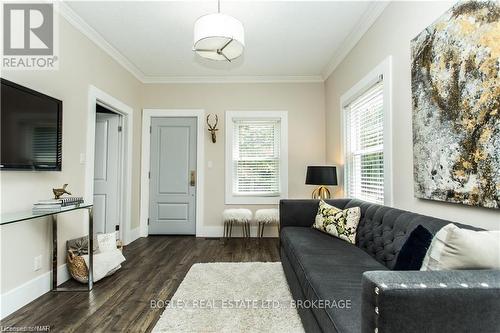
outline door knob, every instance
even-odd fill
[[[196,182],[196,171],[192,170],[190,173],[190,186],[195,186]]]

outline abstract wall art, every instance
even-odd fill
[[[411,41],[412,62],[411,66],[412,86],[414,172],[415,196],[418,198],[500,209],[500,78],[499,74],[500,58],[500,3],[495,1],[459,2]]]

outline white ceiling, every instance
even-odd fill
[[[193,27],[197,17],[217,11],[217,0],[204,1],[68,1],[61,12],[66,18],[106,50],[143,82],[209,81],[214,79],[250,81],[256,78],[272,81],[322,81],[369,27],[384,8],[387,3],[356,1],[221,1],[221,12],[235,17],[243,23],[245,30],[246,48],[243,56],[231,63],[205,60],[192,53]]]

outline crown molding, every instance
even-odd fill
[[[69,23],[103,50],[113,59],[119,64],[133,75],[137,79],[142,82],[143,82],[145,75],[131,62],[102,37],[100,34],[87,23],[64,2],[60,0],[58,8],[59,12]]]
[[[225,83],[313,83],[324,82],[322,75],[309,75],[307,76],[160,76],[162,77],[148,76],[144,77],[142,82],[148,84],[181,84],[212,83],[216,84]]]
[[[60,1],[58,8],[60,14],[73,26],[109,55],[113,59],[142,83],[149,84],[175,84],[182,83],[186,84],[201,83],[300,83],[323,82],[323,77],[319,75],[289,76],[195,76],[147,76],[121,53],[108,42],[94,29],[87,23],[64,2]]]
[[[367,9],[354,28],[334,54],[331,60],[325,68],[322,74],[323,81],[326,81],[328,78],[354,47],[382,13],[390,2],[391,1],[374,1]]]
[[[330,62],[321,75],[298,75],[268,76],[264,75],[260,76],[249,75],[237,76],[147,76],[134,64],[107,41],[64,2],[62,0],[56,8],[67,21],[79,31],[104,51],[114,60],[133,75],[138,80],[142,83],[149,84],[175,84],[182,83],[186,84],[205,83],[313,83],[324,82],[346,56],[381,14],[389,2],[381,2],[377,1],[371,4],[365,12],[355,28],[344,41]]]

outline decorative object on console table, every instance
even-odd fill
[[[64,194],[66,194],[71,195],[71,193],[66,190],[66,188],[68,185],[69,184],[64,184],[62,188],[57,188],[53,189],[54,199],[58,199]]]
[[[329,199],[331,196],[329,189],[325,186],[334,185],[338,185],[337,179],[336,166],[308,166],[305,184],[312,185],[320,185],[312,193],[312,199]]]
[[[413,137],[415,196],[419,198],[500,209],[500,158],[500,145],[499,134],[500,122],[498,80],[499,75],[498,58],[500,11],[500,3],[493,1],[470,1],[458,3],[411,41],[412,61]]]

